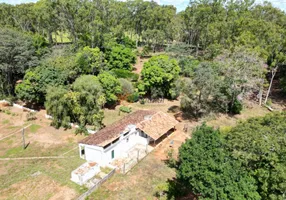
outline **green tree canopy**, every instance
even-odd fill
[[[106,52],[108,64],[110,69],[124,69],[129,70],[131,71],[133,69],[132,64],[135,64],[136,62],[136,56],[132,49],[124,47],[123,45],[116,45],[112,47],[111,50]]]
[[[53,67],[54,66],[48,67],[50,66],[40,66],[35,68],[34,68],[27,71],[24,77],[23,82],[17,85],[15,89],[15,93],[17,94],[17,97],[24,101],[31,103],[35,103],[44,104],[46,92],[47,88],[50,86],[56,87],[65,84],[67,80],[67,76],[66,75],[61,69]]]
[[[99,48],[95,48],[85,47],[77,53],[76,57],[76,61],[80,72],[78,73],[85,74],[90,74],[97,75],[106,68],[106,65],[103,52],[101,52]]]
[[[47,92],[45,107],[46,107],[47,111],[53,118],[52,125],[58,128],[62,126],[63,127],[70,127],[70,123],[77,123],[80,127],[84,127],[87,125],[92,125],[96,129],[101,128],[104,115],[102,108],[105,102],[105,98],[103,93],[101,85],[96,77],[91,75],[83,75],[77,79],[72,86],[72,90],[68,90],[61,87],[50,87]]]
[[[107,72],[106,72],[99,74],[98,77],[100,83],[102,87],[106,98],[106,102],[108,105],[112,105],[116,103],[118,99],[118,95],[121,94],[121,85],[118,79],[113,76],[109,73]]]
[[[234,158],[242,162],[245,167],[257,182],[259,195],[260,194],[263,199],[285,199],[286,184],[286,137],[285,133],[286,127],[286,112],[281,113],[276,113],[270,114],[264,117],[253,118],[241,123],[229,132],[226,137],[227,145]]]
[[[177,95],[174,91],[175,84],[174,84],[176,80],[179,76],[180,70],[178,63],[175,59],[171,59],[169,56],[165,55],[161,55],[159,56],[155,56],[151,58],[148,62],[144,63],[144,65],[141,76],[142,82],[139,86],[139,90],[147,94],[151,94],[152,89],[156,89],[162,91],[165,97],[170,98],[175,98],[178,96]]]
[[[233,159],[224,148],[224,142],[218,130],[214,130],[213,128],[202,125],[193,132],[192,139],[187,140],[179,149],[179,165],[177,171],[177,181],[180,183],[182,191],[195,194],[199,199],[219,200],[224,199],[246,199],[261,199],[256,190],[255,180],[246,172],[241,169],[241,163],[238,161]]]
[[[17,31],[11,29],[1,28],[0,31],[0,95],[14,95],[14,88],[17,80],[24,78],[23,77],[25,70],[38,64],[38,59],[36,56],[36,50],[33,44],[33,38],[27,35]]]

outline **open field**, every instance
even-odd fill
[[[0,112],[0,178],[1,182],[0,187],[0,199],[73,199],[80,195],[85,189],[70,181],[70,172],[85,162],[79,158],[78,154],[77,143],[84,136],[75,136],[74,130],[65,130],[61,129],[57,130],[49,126],[49,121],[44,118],[41,112],[36,114],[37,120],[26,122],[26,113],[19,109],[11,107],[5,107],[6,112]],[[22,132],[18,131],[23,127],[27,127],[25,131],[26,149],[24,150],[22,144]],[[37,157],[49,157],[48,156],[59,157],[61,158],[45,159],[40,159]],[[4,160],[4,158],[13,158],[10,160]],[[21,158],[23,160],[13,160]],[[32,158],[28,160],[27,157]]]

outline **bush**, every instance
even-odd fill
[[[235,100],[232,106],[230,106],[229,112],[232,114],[240,114],[243,108],[243,106],[241,102],[237,100]]]
[[[125,96],[128,95],[132,94],[134,91],[134,89],[132,83],[125,79],[120,78],[119,81],[121,85],[122,94]]]
[[[26,116],[26,120],[28,121],[32,121],[37,119],[36,114],[35,112],[28,112]]]
[[[124,47],[123,45],[117,45],[113,47],[112,48],[110,52],[106,52],[106,57],[108,61],[109,69],[123,69],[131,71],[133,69],[132,64],[135,64],[136,62],[136,56],[132,49]]]
[[[127,97],[127,101],[131,103],[138,102],[139,100],[139,93],[136,92],[132,94]]]
[[[135,82],[139,79],[139,75],[131,72],[129,70],[121,69],[114,69],[112,70],[111,71],[111,72],[115,77],[120,78],[128,79],[129,80]]]
[[[122,106],[120,108],[121,113],[122,112],[127,113],[131,113],[132,111],[132,109],[130,107]]]

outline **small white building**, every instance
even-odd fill
[[[71,173],[71,180],[76,183],[80,185],[84,185],[87,181],[93,177],[98,173],[100,172],[100,167],[97,163],[93,162],[86,162]]]
[[[175,127],[178,122],[172,117],[165,113],[147,110],[139,110],[127,116],[111,125],[104,128],[93,135],[91,135],[79,142],[79,149],[80,157],[90,162],[96,162],[101,166],[105,166],[115,160],[127,156],[128,151],[137,145],[145,145],[147,150],[148,144],[155,145],[161,141],[165,136],[174,131]]]

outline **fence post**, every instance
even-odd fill
[[[22,130],[22,135],[23,145],[23,149],[25,149],[25,141],[24,128]]]
[[[139,148],[137,151],[137,164],[139,161]]]

